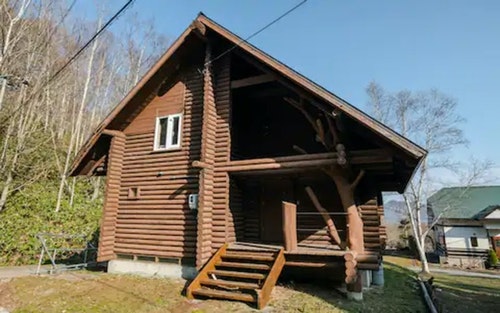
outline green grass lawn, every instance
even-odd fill
[[[85,312],[180,312],[205,313],[214,312],[255,312],[253,308],[243,303],[211,300],[207,301],[189,301],[181,295],[185,282],[180,280],[158,279],[150,279],[124,275],[99,274],[84,272],[74,272],[51,277],[23,277],[0,283],[0,304],[13,312],[55,312],[60,313]],[[361,302],[348,301],[332,288],[322,287],[310,284],[281,284],[274,289],[269,307],[270,312],[425,312],[418,287],[409,271],[398,266],[386,264],[386,286],[382,288],[372,288],[364,293],[365,300]]]

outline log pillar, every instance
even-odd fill
[[[197,223],[197,240],[196,265],[199,270],[212,255],[212,228],[214,199],[213,195],[215,147],[216,130],[217,126],[215,120],[215,100],[213,84],[213,75],[211,61],[210,63],[212,53],[211,44],[207,42],[205,57],[205,66],[203,72],[203,100],[202,131],[200,161],[199,165],[204,165],[200,171],[199,176],[199,190]]]
[[[284,243],[285,251],[292,251],[297,249],[297,237],[296,214],[296,204],[288,202],[282,201],[282,216],[283,224],[282,222]]]
[[[362,293],[362,280],[359,272],[357,269],[357,261],[356,259],[358,255],[356,251],[349,251],[344,254],[345,266],[345,273],[346,275],[345,280],[347,287],[347,298],[355,300],[363,300]]]

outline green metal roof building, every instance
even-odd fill
[[[500,205],[500,186],[475,186],[471,187],[455,187],[443,188],[438,191],[428,198],[428,214],[430,219],[441,214],[441,219],[475,219],[480,212],[490,207]]]
[[[493,249],[500,257],[500,186],[476,186],[472,187],[452,187],[439,190],[427,199],[427,208],[429,225],[432,225],[435,219],[440,218],[433,228],[436,246],[436,250],[440,256],[440,263],[450,265],[468,267],[482,267],[490,249]]]

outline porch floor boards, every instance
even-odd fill
[[[318,246],[307,244],[300,244],[299,242],[297,249],[292,251],[284,251],[285,255],[304,255],[327,256],[332,256],[343,257],[347,251],[343,250],[340,250],[334,246]],[[229,247],[234,250],[249,251],[258,251],[269,250],[270,252],[277,251],[283,247],[282,245],[274,244],[267,244],[247,242],[236,242],[230,244]]]

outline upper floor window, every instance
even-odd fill
[[[181,138],[180,139],[181,129],[181,124],[182,114],[174,114],[157,118],[156,120],[155,139],[155,143],[154,150],[166,150],[171,149],[180,148]]]

